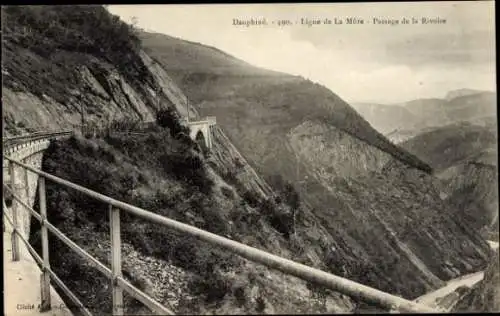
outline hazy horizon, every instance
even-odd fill
[[[255,66],[301,76],[326,86],[348,102],[364,102],[392,104],[423,98],[444,98],[447,92],[463,88],[479,90],[496,91],[495,34],[494,3],[490,1],[471,2],[378,3],[288,4],[170,5],[109,5],[108,10],[130,24],[134,16],[139,27],[147,31],[160,33],[215,47]],[[391,25],[315,25],[311,27],[299,25],[279,27],[274,25],[245,27],[232,25],[233,19],[265,18],[269,21],[279,19],[299,20],[303,18],[332,19],[336,17],[357,17],[372,21],[374,17],[381,20],[400,19],[404,17],[447,19],[445,24]]]

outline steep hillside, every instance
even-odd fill
[[[239,129],[238,135],[230,133],[232,138],[237,137],[239,141],[233,139],[238,145],[241,141],[251,138],[251,143],[256,144],[267,143],[260,140],[263,135],[248,135],[256,129],[247,127],[265,125],[267,129],[283,134],[290,128],[307,119],[316,119],[323,120],[350,134],[383,150],[411,165],[429,172],[428,166],[391,143],[373,128],[345,102],[332,92],[322,86],[295,76],[266,71],[246,64],[241,64],[238,60],[210,47],[185,41],[164,35],[141,32],[139,35],[143,42],[145,51],[164,67],[180,87],[197,105],[198,109],[202,115],[215,115],[222,120],[221,125],[225,127],[231,126],[231,130]],[[193,58],[180,65],[177,60],[179,55],[183,55],[184,59]]]
[[[87,6],[2,6],[2,71],[3,121],[7,134],[19,133],[28,130],[54,129],[69,128],[82,124],[82,119],[86,124],[93,123],[106,124],[113,120],[128,118],[132,120],[152,121],[157,108],[168,106],[169,100],[163,94],[155,95],[160,89],[141,57],[140,44],[130,27],[109,14],[102,6]]]
[[[422,133],[400,144],[404,148],[426,161],[434,168],[436,176],[442,181],[441,187],[446,196],[446,200],[471,227],[479,231],[497,231],[498,223],[498,205],[497,128],[496,124],[489,124],[485,126],[475,125],[468,123],[461,123],[446,126]]]
[[[473,231],[466,229],[463,223],[451,217],[452,211],[441,199],[435,179],[413,167],[425,165],[416,162],[411,155],[391,144],[346,103],[326,88],[298,77],[273,73],[265,74],[259,69],[233,61],[231,57],[212,48],[159,34],[140,33],[145,51],[171,74],[173,79],[194,102],[199,112],[205,115],[216,115],[218,123],[226,132],[231,140],[257,170],[266,177],[273,188],[279,187],[280,177],[293,183],[302,195],[303,205],[301,212],[309,220],[299,222],[297,235],[314,237],[318,229],[325,230],[327,235],[311,245],[310,252],[324,243],[322,258],[329,270],[384,290],[410,297],[415,297],[451,278],[467,271],[476,271],[485,264],[489,246]],[[177,62],[177,55],[193,56],[193,61],[185,60],[186,68]]]
[[[496,117],[496,92],[477,92],[479,93],[460,95],[450,99],[422,99],[410,101],[403,104],[403,106],[419,118],[418,124],[422,127],[437,126],[441,126],[462,121],[469,121],[491,117]]]
[[[190,141],[174,140],[169,132],[156,129],[147,134],[130,136],[119,134],[108,135],[101,139],[86,139],[78,137],[53,143],[44,156],[43,169],[51,173],[112,197],[235,240],[293,259],[308,262],[300,248],[306,247],[302,239],[289,240],[281,235],[279,230],[287,228],[288,206],[270,201],[264,204],[252,198],[257,195],[255,190],[245,189],[245,184],[234,178],[227,183],[212,166],[219,166],[217,159],[204,159]],[[315,313],[325,311],[305,282],[267,269],[260,265],[252,263],[200,241],[122,213],[122,232],[124,259],[124,274],[127,279],[157,300],[179,313],[290,313],[294,312]],[[75,192],[50,183],[48,187],[48,219],[76,242],[109,266],[109,229],[106,214],[107,206]],[[85,305],[101,314],[110,312],[110,291],[107,280],[91,265],[84,264],[75,253],[61,250],[66,248],[59,240],[50,239],[52,265],[58,275],[74,289]],[[336,294],[326,296],[330,312],[351,311],[354,306],[351,301]],[[141,314],[148,310],[128,297],[125,303],[127,313]],[[39,225],[33,221],[32,242],[39,247]]]

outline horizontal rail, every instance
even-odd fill
[[[56,138],[65,136],[69,136],[74,133],[71,131],[65,131],[61,132],[41,133],[16,136],[2,139],[3,146],[5,150],[17,145],[17,146],[22,145],[26,145],[31,142],[39,140]]]
[[[427,312],[432,313],[437,311],[429,307],[405,299],[326,272],[292,261],[246,245],[197,228],[162,216],[117,200],[55,176],[34,168],[11,158],[5,157],[8,161],[25,168],[51,181],[76,190],[102,202],[133,214],[148,221],[169,227],[179,232],[188,234],[228,250],[254,262],[260,263],[268,267],[326,287],[332,290],[340,292],[352,297],[393,310],[408,312]],[[49,227],[55,228],[51,224]]]
[[[27,248],[28,252],[32,255],[36,262],[40,265],[43,263],[43,259],[38,255],[34,249],[29,243],[22,235],[17,228],[15,228],[13,221],[10,217],[4,212],[5,217],[14,229],[13,230],[20,240],[24,243]]]
[[[13,198],[15,198],[18,203],[19,201],[20,205],[21,205],[29,211],[31,215],[35,217],[40,223],[42,219],[42,218],[38,212],[37,212],[30,207],[24,202],[22,200],[19,196],[14,193],[14,192],[9,186],[5,185],[4,188],[12,194]]]
[[[72,250],[74,251],[89,262],[108,278],[112,277],[111,270],[87,252],[66,236],[58,229],[48,222],[45,222],[45,224],[49,230]]]
[[[2,138],[3,141],[9,141],[27,139],[33,139],[42,137],[51,137],[72,134],[73,132],[69,130],[65,131],[55,132],[41,132],[15,136]]]
[[[82,314],[88,316],[92,316],[92,314],[81,302],[77,297],[52,270],[50,268],[46,270],[49,272],[49,273],[51,277],[56,283],[59,287],[69,298],[78,308]]]

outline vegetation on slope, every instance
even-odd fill
[[[152,96],[151,91],[158,91],[158,85],[140,57],[140,42],[131,26],[112,15],[102,5],[38,5],[36,6],[2,6],[2,85],[5,96],[4,107],[4,122],[8,132],[13,133],[31,128],[54,128],[58,125],[66,128],[72,125],[81,124],[81,120],[92,121],[110,120],[114,118],[132,117],[143,120],[147,118],[151,109],[155,110],[159,101]]]
[[[59,5],[55,6],[2,6],[3,57],[6,62],[1,67],[9,73],[4,78],[4,85],[15,90],[21,90],[28,91],[42,98],[44,94],[64,104],[68,102],[68,90],[77,89],[83,84],[75,74],[74,69],[75,64],[82,66],[96,62],[96,58],[104,60],[116,66],[128,80],[134,83],[136,88],[142,86],[138,78],[149,75],[144,68],[137,64],[136,52],[141,43],[129,25],[119,20],[118,16],[112,16],[102,5],[84,5],[80,6]],[[31,67],[24,67],[27,63]]]

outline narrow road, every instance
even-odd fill
[[[432,307],[438,307],[439,299],[440,299],[455,291],[458,287],[462,286],[466,286],[471,287],[475,284],[483,279],[484,275],[484,270],[479,272],[475,273],[464,276],[448,281],[445,286],[433,292],[428,293],[416,299],[415,302],[422,303]]]
[[[483,279],[484,275],[484,271],[474,273],[456,278],[447,282],[445,286],[435,291],[426,294],[417,298],[418,299],[413,300],[418,303],[422,303],[427,305],[433,307],[443,310],[445,312],[449,310],[456,302],[459,298],[457,293],[453,298],[450,296],[458,287],[463,286],[471,287]],[[497,250],[499,247],[499,243],[492,241],[487,241],[492,249]],[[451,302],[442,302],[443,299]],[[447,307],[443,307],[444,304]]]

